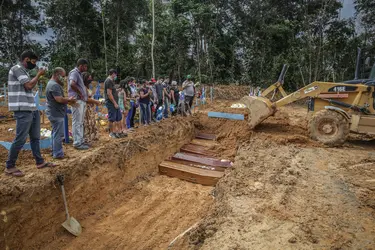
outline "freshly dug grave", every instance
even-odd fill
[[[55,181],[56,174],[61,173],[65,175],[65,186],[67,191],[71,214],[79,220],[84,220],[109,204],[111,209],[116,208],[116,203],[111,203],[117,199],[127,199],[121,195],[125,193],[136,183],[156,173],[158,164],[192,139],[195,131],[190,118],[174,118],[150,127],[140,129],[128,138],[103,142],[100,146],[85,152],[74,151],[74,156],[60,162],[59,166],[53,169],[36,170],[34,165],[22,166],[22,170],[27,174],[22,178],[14,178],[3,175],[0,176],[0,210],[1,216],[0,249],[21,249],[39,249],[47,246],[62,236],[63,240],[71,241],[72,237],[62,229],[61,224],[65,219],[65,215],[60,190]],[[100,216],[105,217],[110,210],[105,209]],[[59,241],[62,247],[69,242]],[[206,199],[212,200],[207,191]],[[130,199],[134,190],[126,196]],[[159,202],[163,204],[163,198],[159,197]],[[142,207],[142,201],[137,204]]]
[[[1,175],[1,195],[2,219],[7,219],[0,224],[6,238],[1,238],[0,248],[21,249],[109,249],[117,248],[124,249],[165,249],[174,238],[208,214],[214,200],[212,188],[158,175],[156,171],[159,163],[179,149],[183,144],[187,143],[199,132],[213,133],[217,135],[218,144],[210,149],[220,158],[234,159],[238,145],[252,133],[246,129],[246,122],[207,118],[207,114],[197,114],[192,117],[174,118],[152,126],[138,129],[130,138],[131,142],[127,139],[121,139],[117,141],[101,138],[101,145],[87,152],[66,150],[72,155],[66,160],[62,161],[58,168],[46,170],[35,170],[31,160],[30,166],[21,166],[27,175],[23,178],[17,179]],[[63,173],[66,177],[66,188],[71,214],[83,225],[83,232],[77,239],[64,230],[61,225],[65,218],[60,189],[55,180],[56,173]]]
[[[328,148],[310,140],[304,127],[306,123],[305,109],[291,106],[283,108],[275,117],[271,117],[255,130],[250,139],[239,146],[233,170],[219,181],[215,191],[216,197],[213,209],[196,230],[192,231],[175,249],[375,249],[375,161],[374,140],[360,141],[356,139],[354,145],[352,136],[343,148]]]

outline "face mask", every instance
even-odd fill
[[[117,76],[116,77],[115,75],[114,80],[117,80]]]
[[[93,80],[88,80],[87,83],[90,84],[91,84]]]
[[[29,61],[27,63],[27,69],[31,70],[35,68],[36,66],[36,64],[34,64]]]

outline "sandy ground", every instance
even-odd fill
[[[229,108],[233,101],[218,101],[213,105],[207,105],[191,118],[174,118],[148,128],[140,128],[131,138],[137,143],[126,149],[128,138],[114,142],[105,136],[90,150],[84,154],[66,146],[69,158],[61,162],[56,170],[35,170],[30,152],[23,152],[26,162],[22,161],[22,168],[28,174],[21,180],[0,175],[0,211],[2,215],[0,231],[0,246],[3,250],[7,244],[12,249],[166,249],[169,243],[178,235],[198,221],[200,225],[176,242],[173,249],[375,249],[375,140],[369,136],[352,135],[342,148],[329,148],[309,139],[307,132],[307,109],[299,106],[287,106],[266,120],[253,131],[248,128],[246,121],[232,121],[208,118],[206,113],[211,110],[227,112],[234,111]],[[235,162],[232,170],[226,172],[215,188],[205,187],[158,175],[157,164],[175,152],[185,143],[191,140],[197,131],[217,134],[219,146],[212,148],[220,157],[230,159]],[[67,191],[72,213],[82,224],[84,232],[78,239],[70,235],[59,225],[65,220],[59,188],[54,181],[55,173],[66,173]],[[143,150],[136,145],[147,147],[148,151]],[[246,115],[245,110],[235,110]]]
[[[193,231],[185,241],[183,248],[219,249],[375,249],[375,142],[369,138],[351,137],[343,148],[327,148],[309,139],[306,133],[306,110],[299,107],[286,107],[274,116],[267,120],[255,130],[250,139],[239,147],[235,161],[235,169],[218,183],[216,189],[217,199],[211,212],[197,230]]]

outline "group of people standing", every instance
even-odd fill
[[[88,73],[88,61],[84,59],[79,59],[74,69],[67,74],[64,68],[58,67],[54,69],[46,88],[46,97],[47,101],[46,114],[52,126],[52,155],[54,159],[63,159],[64,155],[62,141],[64,137],[64,118],[69,104],[72,110],[72,123],[73,147],[78,150],[86,150],[90,148],[91,140],[98,140],[98,125],[96,121],[95,107],[104,103],[93,98],[93,94],[89,87],[93,77]],[[138,107],[140,108],[140,123],[146,126],[158,120],[158,110],[163,110],[162,119],[166,118],[170,115],[170,105],[178,106],[180,99],[180,92],[176,81],[170,82],[169,78],[160,77],[157,82],[154,78],[149,81],[143,79],[138,85],[134,78],[128,77],[117,84],[117,71],[112,69],[108,72],[108,76],[105,82],[105,103],[108,110],[109,136],[113,138],[120,138],[125,136],[135,128],[134,118]],[[10,148],[4,172],[9,175],[16,176],[24,176],[23,172],[16,167],[16,162],[20,151],[25,144],[29,135],[31,148],[38,169],[57,166],[56,164],[45,161],[40,152],[40,114],[35,101],[33,90],[39,80],[45,73],[45,69],[39,69],[35,77],[31,78],[29,71],[35,68],[39,57],[32,51],[26,51],[21,54],[19,63],[11,68],[8,75],[8,101],[9,111],[13,111],[16,122],[16,136]],[[189,75],[182,85],[183,98],[191,107],[195,93],[195,87]],[[66,81],[68,85],[68,97],[64,93],[64,87]],[[171,116],[177,113],[172,111]]]
[[[113,69],[111,69],[107,78],[104,83],[105,102],[108,109],[109,131],[109,136],[113,138],[120,138],[125,136],[134,130],[135,126],[134,119],[138,108],[140,121],[142,125],[147,126],[159,120],[158,118],[165,119],[172,115],[177,115],[177,107],[180,101],[180,91],[176,81],[172,81],[168,78],[159,77],[157,81],[153,78],[150,80],[141,80],[138,84],[133,77],[128,77],[123,80],[116,86],[115,82],[117,78],[117,72]],[[182,93],[191,108],[195,92],[195,87],[190,75],[188,75],[186,80],[182,85]],[[173,105],[172,111],[169,107]]]

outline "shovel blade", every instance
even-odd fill
[[[82,230],[82,228],[78,221],[75,218],[71,217],[69,218],[71,219],[67,219],[62,225],[67,231],[76,236],[79,236],[81,234]]]
[[[249,112],[248,121],[248,123],[251,129],[252,129],[264,120],[270,116],[274,113],[273,109],[271,108],[272,104],[267,98],[261,97],[250,96],[246,96],[241,99],[241,101],[247,108]]]

